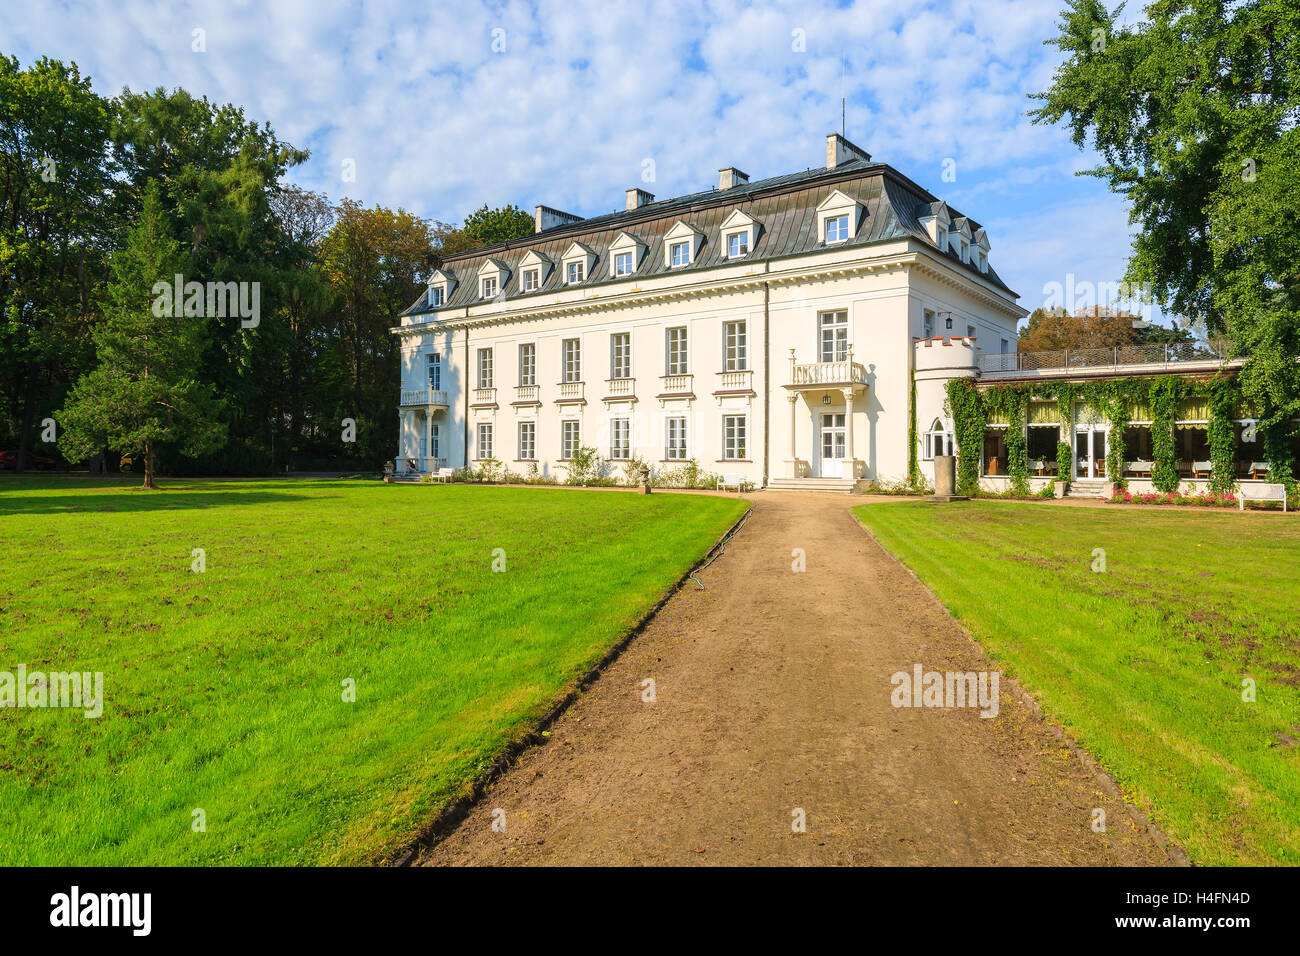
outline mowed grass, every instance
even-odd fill
[[[106,705],[98,720],[73,710],[0,708],[0,864],[300,864],[376,862],[388,858],[633,625],[741,514],[746,506],[732,497],[395,484],[356,481],[170,482],[158,493],[96,480],[0,478],[0,670],[103,671]],[[194,548],[206,551],[206,572],[191,570]],[[503,549],[506,571],[492,571],[493,550]],[[195,809],[205,812],[206,832],[194,832]],[[342,700],[348,679],[355,681],[356,703]]]
[[[1300,637],[1300,520],[1278,514],[1080,508],[994,502],[942,504],[904,502],[864,505],[853,510],[880,542],[916,572],[1007,673],[1012,673],[1163,827],[1200,865],[1300,863]],[[1245,678],[1255,681],[1256,701],[1242,701]],[[1105,573],[1092,570],[1098,548],[1104,549]]]

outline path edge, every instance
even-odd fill
[[[545,732],[578,700],[645,630],[663,608],[699,570],[724,552],[726,543],[736,535],[758,506],[751,499],[743,499],[750,505],[697,561],[688,568],[663,594],[601,657],[594,665],[572,683],[569,688],[538,720],[515,736],[498,753],[489,767],[471,781],[469,792],[446,804],[415,837],[378,865],[409,867],[415,864],[422,852],[432,849],[453,832],[491,788],[518,760],[528,750],[546,742]]]
[[[1089,751],[1080,745],[1042,707],[1039,701],[1020,684],[1017,678],[1003,672],[1003,681],[1010,685],[1014,696],[1039,717],[1057,740],[1075,755],[1109,795],[1118,800],[1138,826],[1144,828],[1166,855],[1171,865],[1183,867],[1195,866],[1181,845],[1169,837],[1155,821],[1126,797],[1117,782]],[[850,517],[870,541],[918,583],[932,601],[960,630],[985,659],[992,663],[992,658],[980,642],[937,596],[912,568],[881,543],[867,526],[850,509]]]

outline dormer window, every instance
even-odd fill
[[[818,231],[823,243],[827,245],[846,242],[855,236],[863,214],[863,207],[852,197],[836,188],[817,207]]]
[[[635,274],[640,265],[647,246],[643,240],[628,232],[620,232],[610,244],[608,256],[610,264],[610,278],[624,278]]]
[[[494,297],[498,291],[498,279],[494,276],[489,276],[482,279],[482,289],[481,298],[488,299]]]
[[[529,269],[522,272],[522,291],[527,292],[536,291],[540,286],[540,270],[536,269]]]
[[[573,242],[561,258],[562,273],[566,285],[575,285],[584,282],[592,273],[597,257],[594,250],[580,242]]]
[[[433,272],[429,277],[427,299],[429,308],[438,308],[443,306],[449,299],[456,285],[457,281],[454,272],[444,269],[440,269]]]
[[[703,242],[704,234],[686,221],[679,221],[664,234],[665,263],[668,268],[680,268],[693,264]]]
[[[941,251],[947,251],[948,245],[946,228],[940,228],[938,229],[936,242]]]
[[[967,262],[969,259],[969,245],[964,239],[960,240],[959,251],[960,257],[962,262]]]
[[[755,245],[758,236],[759,224],[757,220],[737,208],[722,223],[720,231],[723,238],[723,248],[728,259],[738,259],[748,255]]]

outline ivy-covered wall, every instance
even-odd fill
[[[1212,467],[1209,488],[1225,492],[1235,487],[1235,422],[1242,398],[1236,378],[1222,375],[1205,382],[1169,375],[1075,382],[1063,381],[994,385],[980,390],[971,378],[954,378],[945,384],[958,450],[957,493],[977,495],[984,433],[991,418],[1007,423],[1008,474],[1016,494],[1028,494],[1029,470],[1024,438],[1030,400],[1056,400],[1061,430],[1057,451],[1058,475],[1071,473],[1071,450],[1068,440],[1074,426],[1074,410],[1079,403],[1098,411],[1110,427],[1110,447],[1107,458],[1107,475],[1120,476],[1113,483],[1124,486],[1124,434],[1135,408],[1147,409],[1152,423],[1153,483],[1159,491],[1176,491],[1180,483],[1174,430],[1180,402],[1189,399],[1203,399],[1209,410],[1208,432]],[[1264,434],[1264,446],[1272,480],[1293,486],[1290,436],[1279,433],[1271,438],[1272,429]]]

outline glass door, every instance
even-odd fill
[[[844,413],[826,413],[821,416],[821,450],[820,477],[842,477],[842,462],[846,455],[846,417]]]
[[[1097,424],[1080,424],[1075,426],[1074,459],[1075,465],[1073,478],[1078,479],[1097,479],[1105,477],[1106,459],[1108,448],[1108,426]]]

